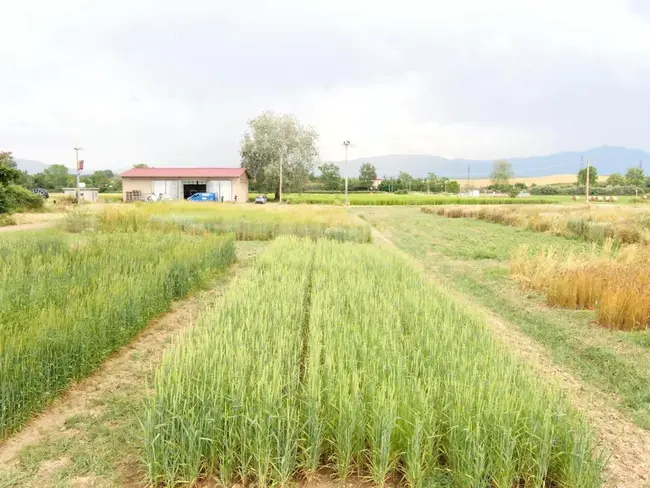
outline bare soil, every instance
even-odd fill
[[[55,225],[55,220],[41,222],[21,224],[5,226],[0,227],[0,232],[26,231],[31,230],[37,230],[52,227]]]
[[[497,339],[506,344],[512,352],[562,391],[573,405],[583,413],[595,432],[599,446],[607,457],[605,472],[605,486],[615,488],[639,488],[650,487],[650,432],[636,425],[623,413],[612,405],[614,398],[584,382],[552,360],[549,351],[499,316],[487,310],[467,297],[449,288],[443,290],[454,299],[466,303],[469,308],[478,312],[485,316]],[[373,242],[397,248],[389,236],[372,227]],[[399,251],[422,269],[421,263],[405,253]],[[429,271],[427,274],[439,284],[441,280]]]

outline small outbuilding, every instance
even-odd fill
[[[98,202],[98,197],[99,189],[95,188],[79,187],[79,200],[94,203]],[[65,196],[75,198],[76,200],[77,189],[75,188],[63,188],[62,190]]]
[[[247,202],[249,174],[245,168],[226,168],[212,167],[194,168],[149,167],[145,168],[133,168],[121,174],[123,191],[123,200],[127,201],[127,195],[140,194],[144,199],[151,195],[158,198],[161,194],[165,199],[184,200],[196,193],[208,192],[217,194],[220,200],[227,201]]]

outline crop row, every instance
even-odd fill
[[[172,300],[182,297],[192,288],[203,282],[211,272],[229,265],[234,260],[234,242],[232,237],[209,236],[201,239],[176,233],[171,235],[131,234],[92,235],[76,240],[65,234],[35,233],[3,238],[0,245],[0,439],[14,430],[74,381],[87,375],[115,350],[127,343],[155,316],[167,310]]]
[[[462,487],[519,486],[600,487],[600,461],[594,457],[592,439],[582,419],[559,396],[536,379],[493,340],[484,325],[430,285],[399,255],[377,247],[321,241],[315,242],[286,237],[276,240],[248,274],[239,277],[222,300],[201,318],[199,326],[167,352],[155,379],[156,393],[149,406],[145,422],[146,452],[150,481],[172,485],[214,476],[227,485],[236,481],[283,484],[299,475],[311,475],[324,466],[332,467],[342,480],[354,473],[371,478],[379,486],[404,479],[412,487],[438,483]]]
[[[351,205],[385,206],[404,205],[450,205],[454,204],[471,205],[485,205],[498,204],[502,205],[513,204],[547,204],[553,202],[547,198],[508,198],[486,197],[479,198],[420,194],[413,194],[401,195],[389,193],[350,193],[348,199]],[[345,195],[333,194],[314,194],[304,193],[302,194],[290,194],[283,198],[286,203],[293,204],[345,205]]]
[[[424,213],[431,213],[450,218],[471,218],[526,229],[570,237],[578,237],[591,242],[604,243],[606,239],[613,239],[622,243],[650,243],[650,212],[632,207],[619,207],[615,209],[582,207],[547,208],[535,207],[530,208],[518,207],[459,207],[421,208]]]
[[[650,276],[647,271],[647,265],[650,261],[650,249],[646,246],[633,245],[625,246],[620,249],[612,249],[612,241],[607,241],[603,247],[595,245],[589,253],[569,253],[550,248],[532,252],[525,246],[518,249],[512,257],[510,269],[512,275],[527,287],[543,292],[549,305],[575,309],[596,309],[598,323],[605,327],[620,330],[647,330],[650,326]]]
[[[217,234],[234,234],[237,240],[271,240],[282,235],[291,235],[314,238],[327,238],[339,241],[370,242],[370,226],[356,220],[344,209],[322,209],[312,208],[298,209],[291,207],[263,207],[205,204],[189,204],[184,202],[180,204],[166,203],[126,208],[119,206],[109,208],[95,216],[85,213],[68,220],[68,228],[94,226],[106,232],[129,232],[145,230],[173,231],[178,230],[189,233],[198,234],[212,233]]]

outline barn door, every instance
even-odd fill
[[[232,201],[233,196],[232,195],[232,181],[228,180],[221,180],[220,183],[221,193],[220,197],[223,197],[224,202],[225,201]]]
[[[166,190],[166,182],[163,180],[154,180],[153,183],[153,193],[157,198],[159,194],[165,194]]]
[[[216,193],[220,199],[221,195],[219,185],[219,181],[215,180],[209,180],[207,183],[207,192],[212,193]]]
[[[166,188],[165,195],[173,199],[177,199],[180,198],[180,182],[177,180],[166,180]]]

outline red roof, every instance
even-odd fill
[[[133,168],[122,173],[119,176],[129,178],[189,178],[193,179],[202,178],[236,178],[241,176],[248,171],[244,168],[203,167],[199,168],[191,168],[185,167],[181,168],[163,167],[157,168],[151,167],[149,168]]]

